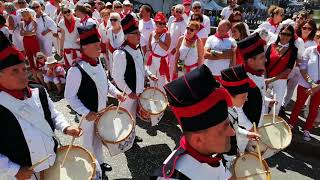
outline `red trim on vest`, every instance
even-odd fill
[[[15,98],[20,100],[24,100],[25,98],[26,95],[28,99],[29,98],[32,96],[31,89],[28,87],[22,90],[11,90],[4,88],[0,83],[0,92],[3,91],[7,93]]]

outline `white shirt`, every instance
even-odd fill
[[[225,38],[222,40],[218,38],[214,35],[211,35],[207,40],[205,46],[205,48],[208,48],[212,50],[216,50],[220,51],[229,50],[236,47],[236,42],[233,38],[229,37],[230,38]],[[230,59],[225,59],[213,60],[205,59],[205,63],[209,68],[214,76],[219,76],[221,75],[221,71],[228,68],[230,64]]]
[[[179,50],[180,54],[180,55],[179,59],[183,61],[185,65],[190,66],[197,63],[198,57],[197,40],[191,47],[187,47],[185,44],[185,37],[182,42]]]
[[[206,28],[206,33],[209,34],[210,34],[210,18],[208,16],[204,15],[203,16],[203,25],[205,30]]]
[[[302,70],[307,70],[307,72],[310,77],[315,83],[319,81],[320,79],[320,55],[318,51],[317,50],[317,46],[313,46],[306,49],[301,63],[300,68]],[[298,84],[306,88],[311,88],[311,86],[301,75]]]
[[[107,31],[107,38],[109,41],[112,47],[116,49],[118,48],[123,44],[124,40],[124,34],[122,29],[116,34],[112,32],[112,28],[109,28]]]
[[[230,8],[230,6],[226,6],[228,7],[224,7],[221,12],[221,17],[222,15],[224,19],[227,20],[228,20],[230,16],[233,12],[233,10],[234,9]]]
[[[143,46],[148,46],[149,39],[150,35],[151,34],[154,29],[155,31],[156,26],[153,20],[153,19],[148,20],[150,21],[144,22],[144,20],[140,20],[139,23],[139,30],[141,34],[140,45]]]
[[[54,150],[54,142],[52,138],[53,137],[49,137],[36,127],[29,123],[29,120],[24,119],[20,114],[14,113],[14,110],[11,111],[17,119],[19,124],[20,125],[29,149],[32,165],[51,154],[53,155],[49,160],[42,163],[34,169],[35,172],[39,172],[43,170],[48,168],[53,165],[56,157]],[[0,153],[0,179],[7,177],[9,180],[9,177],[13,178],[16,174],[20,168],[20,166],[9,159],[4,155]],[[16,99],[15,103],[21,104],[22,103],[31,107],[33,111],[43,117],[44,115],[39,96],[39,91],[36,87],[36,89],[31,89],[32,95],[29,99],[21,100]],[[66,127],[70,126],[63,115],[55,109],[52,100],[48,97],[48,102],[49,108],[51,112],[51,117],[53,121],[57,130],[63,131]],[[0,94],[4,93],[5,95],[10,96],[10,95],[2,91]]]
[[[99,23],[102,22],[101,19],[101,17],[99,12],[96,8],[92,14],[92,18],[98,21]]]
[[[52,33],[57,33],[57,26],[55,22],[46,14],[44,13],[43,15],[38,18],[36,18],[37,26],[37,34],[38,38],[42,39],[47,38],[52,38]],[[47,30],[49,29],[52,31],[49,33],[47,33],[44,37],[41,33]]]
[[[304,43],[305,50],[306,49],[310,47],[315,46],[317,45],[315,41],[313,40],[308,40],[305,42]]]
[[[184,35],[184,34],[186,30],[187,25],[185,21],[183,20],[179,22],[172,22],[171,27],[170,25],[169,30],[171,37],[171,44],[169,50],[170,51],[175,48],[176,48],[178,41],[179,38]]]
[[[97,21],[92,18],[88,18],[87,20],[81,23],[82,26],[86,26],[95,24],[96,26],[98,24]]]
[[[10,31],[7,26],[3,26],[0,30],[1,31],[2,31],[5,36],[9,39],[11,38],[9,38],[10,34]]]
[[[160,47],[159,43],[157,43],[154,37],[155,37],[155,32],[152,32],[151,47],[152,49],[151,50],[156,54],[162,56],[166,56],[168,54],[168,50],[164,50],[162,47]],[[167,33],[163,33],[160,37],[160,41],[163,42],[165,42],[166,36]]]
[[[65,35],[64,48],[65,49],[69,48],[80,49],[80,45],[77,42],[77,41],[79,38],[79,34],[77,30],[77,27],[80,27],[80,19],[75,17],[76,22],[74,30],[70,33],[69,32],[65,24],[65,20],[63,19],[60,21],[59,26],[62,30],[63,29]]]
[[[47,5],[45,7],[45,12],[51,19],[55,20],[57,16],[57,8],[53,5],[51,3],[47,3]]]
[[[79,64],[82,68],[91,78],[94,81],[97,88],[98,96],[98,111],[102,110],[102,109],[106,108],[108,97],[108,93],[115,97],[120,93],[114,85],[108,80],[102,64],[100,63],[96,66],[92,66],[88,63],[84,61],[80,61]],[[71,108],[81,115],[86,116],[90,111],[80,100],[77,95],[81,84],[82,75],[78,67],[71,67],[68,71],[66,82],[65,92],[64,95],[69,104],[70,104]]]
[[[106,26],[105,27],[104,22],[102,22],[99,26],[98,30],[100,35],[101,35],[101,41],[102,43],[106,43],[107,39],[107,30],[109,29],[108,25]]]
[[[260,29],[262,28],[267,30],[267,31],[272,33],[276,35],[277,36],[279,34],[280,30],[279,26],[276,27],[272,25],[267,21],[263,22],[261,25],[260,24],[258,28]]]
[[[174,16],[170,16],[167,23],[167,27],[170,28],[173,21],[174,21],[175,17]],[[186,22],[187,24],[187,21]]]

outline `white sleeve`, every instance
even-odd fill
[[[237,131],[239,135],[243,137],[247,137],[247,136],[249,132],[249,131],[240,127],[238,127]]]
[[[225,10],[227,9],[223,8],[220,15],[222,16],[225,16]],[[225,18],[226,17],[224,17],[224,18]]]
[[[117,50],[113,53],[113,57],[114,61],[113,62],[114,64],[112,68],[113,70],[112,76],[116,83],[119,88],[120,88],[123,92],[125,88],[126,89],[125,92],[126,94],[130,94],[132,92],[128,86],[125,81],[124,76],[126,70],[125,66],[126,68],[127,63],[126,59],[125,52],[118,50]]]
[[[244,112],[242,108],[235,108],[237,112],[238,116],[238,121],[239,125],[243,127],[248,130],[248,129],[252,129],[253,125],[249,119],[247,117]]]
[[[204,26],[206,30],[207,34],[210,34],[210,30],[211,32],[210,27],[210,20],[207,16],[205,19],[204,17],[204,23],[203,21],[204,25]]]
[[[86,108],[80,100],[77,95],[80,85],[82,77],[81,74],[80,70],[76,67],[71,67],[68,72],[66,80],[65,91],[64,95],[67,101],[73,110],[74,110],[79,114],[86,116],[91,111],[87,108]]]
[[[212,40],[213,36],[209,36],[206,42],[204,47],[206,48],[210,48],[211,50],[211,44],[210,44]]]
[[[310,48],[306,49],[303,55],[302,60],[299,66],[300,70],[307,70],[309,58],[309,55],[313,52],[310,52]]]
[[[0,154],[0,176],[1,178],[2,174],[9,176],[10,176],[14,177],[18,172],[20,168],[21,167],[17,164],[9,160],[9,158],[4,155]]]
[[[112,96],[116,98],[117,96],[118,95],[122,93],[108,80],[108,91]]]
[[[45,22],[48,27],[48,30],[49,28],[52,32],[53,33],[57,33],[57,25],[48,15],[47,18],[46,22]]]

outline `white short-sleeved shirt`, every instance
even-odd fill
[[[2,31],[5,36],[9,39],[10,33],[10,32],[7,26],[5,26],[1,28],[0,31]]]
[[[184,21],[177,22],[173,22],[169,28],[169,30],[171,37],[171,41],[170,50],[174,49],[175,48],[176,48],[178,41],[179,38],[185,33],[187,25],[185,21],[183,20]]]
[[[271,24],[269,21],[267,21],[263,22],[261,25],[260,24],[258,28],[261,29],[262,29],[262,28],[267,30],[267,31],[272,33],[276,35],[277,36],[279,34],[280,30],[279,26],[276,27],[272,25]]]
[[[65,24],[65,20],[63,19],[60,21],[59,26],[60,28],[64,30],[65,36],[64,47],[65,49],[70,48],[79,49],[80,47],[81,46],[77,43],[78,37],[79,39],[79,34],[77,30],[77,27],[80,27],[80,19],[75,17],[76,22],[74,30],[70,33],[69,32]]]
[[[314,82],[318,82],[320,79],[320,54],[317,49],[317,46],[313,46],[306,49],[304,54],[303,57],[302,62],[300,66],[300,69],[306,70],[310,77]],[[300,75],[299,84],[300,85],[306,88],[311,88],[310,84],[301,76]]]
[[[225,38],[222,40],[218,38],[214,35],[211,35],[207,40],[205,46],[205,48],[208,48],[212,50],[222,51],[229,50],[236,47],[236,42],[233,38],[229,37],[230,38]],[[221,75],[221,71],[228,68],[230,64],[230,59],[211,60],[205,59],[205,63],[209,68],[214,76],[219,76]]]
[[[155,23],[154,23],[153,19],[151,19],[147,22],[145,22],[142,20],[139,21],[139,30],[141,34],[140,45],[143,46],[147,46],[148,44],[149,39],[150,35],[152,32],[156,27]]]
[[[221,12],[221,16],[225,17],[223,18],[227,20],[228,20],[230,16],[233,12],[233,10],[234,9],[230,8],[230,6],[226,6],[228,7],[224,7]]]

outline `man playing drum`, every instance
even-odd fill
[[[55,161],[58,142],[54,137],[54,129],[63,131],[64,134],[77,137],[81,135],[81,129],[71,127],[62,114],[55,109],[52,101],[48,96],[44,88],[32,88],[28,83],[28,76],[25,65],[25,58],[9,41],[1,31],[0,36],[0,115],[1,119],[0,134],[0,179],[4,179],[8,180],[15,179],[35,179],[39,178],[39,172],[52,166]],[[31,166],[36,164],[44,158],[48,157],[51,153],[51,155],[48,159],[32,169]]]
[[[98,119],[99,115],[98,112],[106,108],[108,97],[108,93],[122,101],[125,99],[116,88],[107,78],[106,74],[102,65],[98,58],[101,52],[99,34],[95,25],[89,25],[87,26],[78,27],[78,31],[80,36],[80,44],[82,53],[80,57],[69,70],[67,75],[65,91],[65,97],[72,109],[76,111],[79,115],[84,116],[86,120],[83,122],[81,127],[84,131],[81,141],[82,145],[96,156],[97,160],[101,167],[103,179],[106,178],[105,171],[110,171],[112,170],[111,166],[104,162],[103,149],[103,145],[101,141],[97,136],[94,130],[94,121]]]
[[[157,80],[157,78],[149,71],[145,68],[144,63],[143,53],[139,45],[140,41],[140,33],[138,27],[139,22],[130,13],[122,19],[121,23],[125,37],[125,41],[122,47],[114,52],[113,55],[114,63],[113,67],[115,70],[112,75],[117,86],[119,88],[127,94],[128,94],[128,98],[121,104],[122,107],[129,111],[136,121],[137,100],[138,102],[139,94],[144,91],[145,78],[146,74],[152,80]],[[142,142],[142,139],[140,137],[136,136],[135,142]]]
[[[231,149],[230,137],[235,135],[235,132],[231,126],[228,117],[228,107],[232,107],[232,100],[227,90],[221,87],[214,79],[209,68],[203,64],[202,66],[179,78],[165,85],[165,90],[167,94],[171,108],[182,127],[183,135],[180,141],[180,145],[165,161],[162,167],[153,174],[153,179],[183,179],[204,180],[221,179],[225,180],[230,178],[230,174],[224,166],[221,159],[216,154],[227,152]]]

